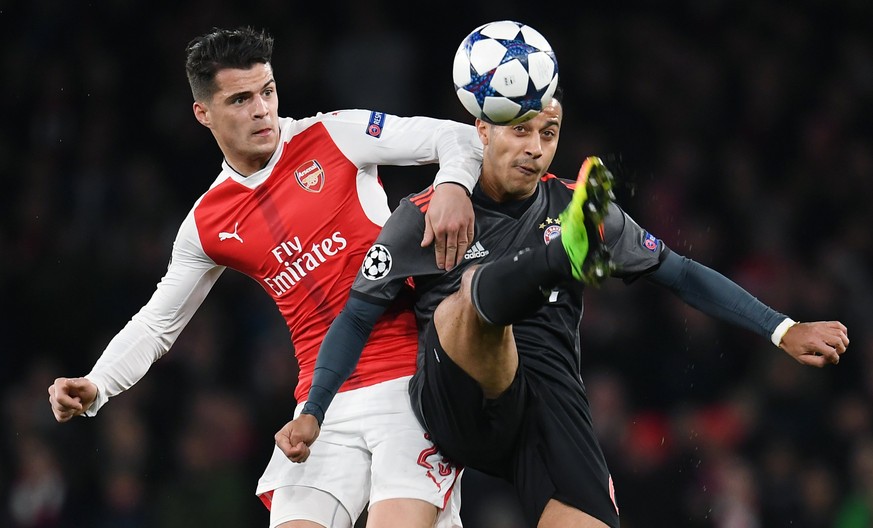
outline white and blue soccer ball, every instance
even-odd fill
[[[533,117],[549,104],[558,85],[558,66],[554,51],[542,34],[528,25],[509,20],[487,23],[473,30],[461,43],[454,58],[453,69],[453,82],[458,97],[465,108],[475,117],[496,125],[514,125]]]

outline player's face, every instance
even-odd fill
[[[223,69],[218,72],[215,79],[218,89],[209,102],[194,102],[194,111],[198,121],[211,129],[222,152],[230,165],[244,175],[249,175],[264,167],[277,148],[279,140],[278,117],[278,98],[271,64],[256,64],[248,69]]]
[[[562,116],[562,109],[558,100],[554,100],[535,117],[516,126],[497,126],[477,121],[477,128],[484,147],[483,158],[483,166],[480,184],[489,196],[498,201],[502,201],[525,198],[533,193],[539,180],[547,171],[556,153]]]

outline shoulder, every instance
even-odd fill
[[[382,138],[385,124],[392,116],[378,111],[359,109],[347,109],[318,114],[308,118],[297,120],[297,134],[317,124],[322,126],[336,141],[357,143],[364,139],[368,146],[372,140]]]
[[[279,118],[279,125],[283,138],[289,137],[300,133],[320,123],[325,126],[340,127],[347,125],[351,125],[360,124],[366,121],[370,111],[364,110],[339,110],[330,112],[320,112],[312,116],[299,118],[291,118],[287,117]]]
[[[380,237],[393,238],[405,238],[413,235],[417,236],[424,231],[425,223],[425,215],[429,207],[433,192],[432,187],[428,187],[421,192],[409,195],[401,199],[383,226]]]
[[[330,126],[359,125],[368,122],[373,114],[378,114],[384,115],[383,113],[362,109],[345,109],[326,112],[320,112],[313,116],[309,117],[291,120],[301,127],[306,128],[316,123],[321,123]]]
[[[195,209],[200,202],[199,199],[196,205],[188,213],[180,225],[173,244],[172,257],[171,261],[178,267],[189,269],[208,269],[216,265],[214,261],[207,255],[203,247],[201,235],[199,227],[195,218]]]
[[[434,187],[432,185],[416,193],[411,194],[402,199],[398,207],[402,206],[418,212],[423,216],[427,211],[434,194]]]
[[[540,180],[539,185],[549,193],[553,194],[571,196],[576,188],[576,181],[559,177],[551,173],[546,173]]]
[[[571,189],[575,188],[575,181],[559,177],[553,173],[547,172],[540,179],[540,185],[549,186],[560,186]]]

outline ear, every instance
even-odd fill
[[[193,104],[193,111],[196,119],[204,126],[211,129],[211,121],[208,106],[201,102],[195,101]]]
[[[489,133],[491,129],[490,124],[481,119],[477,118],[475,122],[475,126],[477,130],[478,135],[483,145],[487,145],[488,143]]]

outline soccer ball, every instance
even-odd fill
[[[551,46],[541,34],[530,26],[509,20],[486,23],[472,31],[461,43],[454,58],[453,67],[453,80],[456,93],[464,107],[474,116],[496,125],[514,125],[533,117],[549,104],[558,84],[558,67],[556,58]]]

